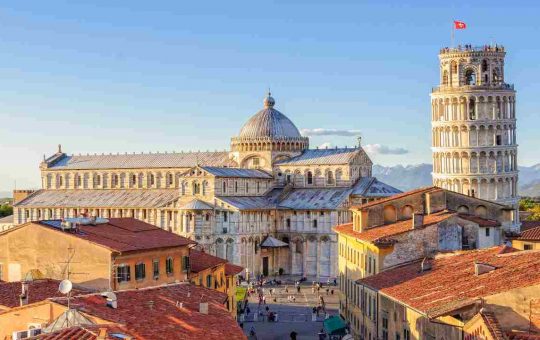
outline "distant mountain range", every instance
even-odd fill
[[[416,165],[398,165],[389,167],[378,165],[373,165],[373,176],[378,178],[378,179],[403,191],[425,186],[430,186],[432,183],[431,177],[432,165],[423,163]],[[540,197],[540,164],[528,167],[524,166],[519,166],[519,194],[522,196]]]

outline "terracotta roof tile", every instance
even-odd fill
[[[526,230],[538,227],[540,227],[540,221],[521,221],[521,231],[526,231]]]
[[[28,339],[45,340],[97,340],[101,330],[106,331],[106,337],[102,340],[116,340],[120,339],[112,334],[121,334],[134,337],[130,332],[117,325],[102,325],[88,326],[76,326],[49,333],[44,333],[37,336],[28,338]]]
[[[501,225],[498,221],[484,218],[468,214],[464,214],[460,213],[459,216],[461,218],[475,223],[482,227],[497,227]]]
[[[391,237],[411,231],[413,231],[412,226],[412,219],[400,221],[395,223],[373,227],[361,232],[354,231],[351,223],[336,226],[334,229],[337,233],[343,234],[357,238],[357,239],[374,243],[387,243]],[[420,228],[426,227],[438,223],[447,219],[455,214],[452,212],[444,211],[433,214],[425,215],[423,224]]]
[[[505,336],[500,324],[498,320],[495,315],[491,312],[489,312],[481,310],[479,314],[482,318],[491,335],[494,340],[505,340]]]
[[[229,263],[228,262],[225,266],[225,273],[227,276],[236,275],[242,272],[244,269],[243,267]]]
[[[362,209],[374,206],[391,201],[412,195],[421,193],[425,193],[438,190],[443,190],[443,189],[433,186],[429,186],[431,187],[424,187],[412,190],[391,196],[390,197],[377,200],[364,204],[360,205],[356,205],[351,207],[353,209]]]
[[[221,264],[226,264],[227,260],[209,254],[203,251],[191,250],[190,253],[190,258],[191,272],[197,273],[206,269],[215,267]]]
[[[138,339],[220,339],[246,339],[245,335],[224,305],[228,295],[217,291],[185,283],[162,286],[115,292],[118,305],[116,309],[106,306],[106,300],[99,294],[93,294],[76,296],[71,299],[71,305],[81,312],[98,317],[112,323],[121,325]],[[208,303],[208,314],[199,313],[199,305],[200,301]],[[60,304],[67,305],[66,298],[52,300]],[[179,303],[183,303],[183,307],[179,307]]]
[[[359,280],[359,283],[380,291],[381,293],[410,306],[432,317],[443,315],[459,307],[474,303],[479,298],[516,288],[540,284],[540,252],[536,251],[518,252],[508,247],[500,246],[486,249],[462,252],[440,256],[431,261],[431,270],[420,272],[419,263],[412,263],[388,270],[367,278]],[[493,271],[479,275],[475,275],[475,261],[496,267]]]
[[[540,225],[539,227],[531,228],[524,231],[523,231],[517,239],[519,240],[536,241],[540,241]]]
[[[507,339],[512,340],[540,340],[540,334],[536,334],[523,332],[515,331],[509,331],[505,334],[507,335]]]
[[[28,283],[28,303],[36,303],[52,297],[62,297],[64,295],[58,291],[60,280],[44,279],[46,280],[37,280]],[[22,290],[22,282],[0,282],[0,305],[5,307],[12,308],[20,306],[20,297]],[[76,294],[88,293],[90,291],[77,288],[75,288],[71,291]]]
[[[79,226],[79,232],[66,232],[64,233],[101,245],[114,251],[125,252],[183,246],[191,244],[195,244],[195,242],[184,237],[169,232],[152,225],[133,218],[110,218],[107,223],[92,225],[83,225]],[[31,222],[38,225],[63,232],[60,226],[61,220],[45,220],[47,221]]]

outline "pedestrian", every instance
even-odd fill
[[[329,288],[326,288],[326,295],[329,295]]]
[[[337,286],[337,280],[335,277],[333,281],[334,281],[334,286]]]
[[[256,335],[255,329],[254,326],[251,326],[250,331],[250,336],[251,336],[255,337]]]
[[[293,331],[290,333],[290,340],[296,340],[297,338],[297,332]]]
[[[266,306],[265,310],[267,311],[265,312],[269,312],[269,306]]]
[[[297,287],[297,292],[300,293],[301,289],[299,284]]]
[[[292,298],[293,302],[295,302],[296,298],[294,295]]]
[[[266,304],[266,296],[263,296],[262,298],[263,304],[267,305]]]
[[[334,295],[334,290],[332,288],[331,293],[331,295]]]
[[[288,293],[288,286],[285,287],[285,292]]]

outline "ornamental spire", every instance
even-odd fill
[[[273,108],[274,104],[275,106],[275,101],[273,97],[271,95],[270,89],[269,87],[267,96],[264,100],[264,107],[267,108]]]

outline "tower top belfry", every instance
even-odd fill
[[[516,93],[513,85],[505,82],[504,61],[507,52],[502,45],[484,45],[480,46],[465,45],[452,48],[442,48],[439,53],[440,67],[440,84],[431,90],[432,119],[433,183],[437,186],[472,196],[505,204],[514,208],[513,220],[516,228],[519,226],[517,185],[518,177],[516,131],[515,98]]]

